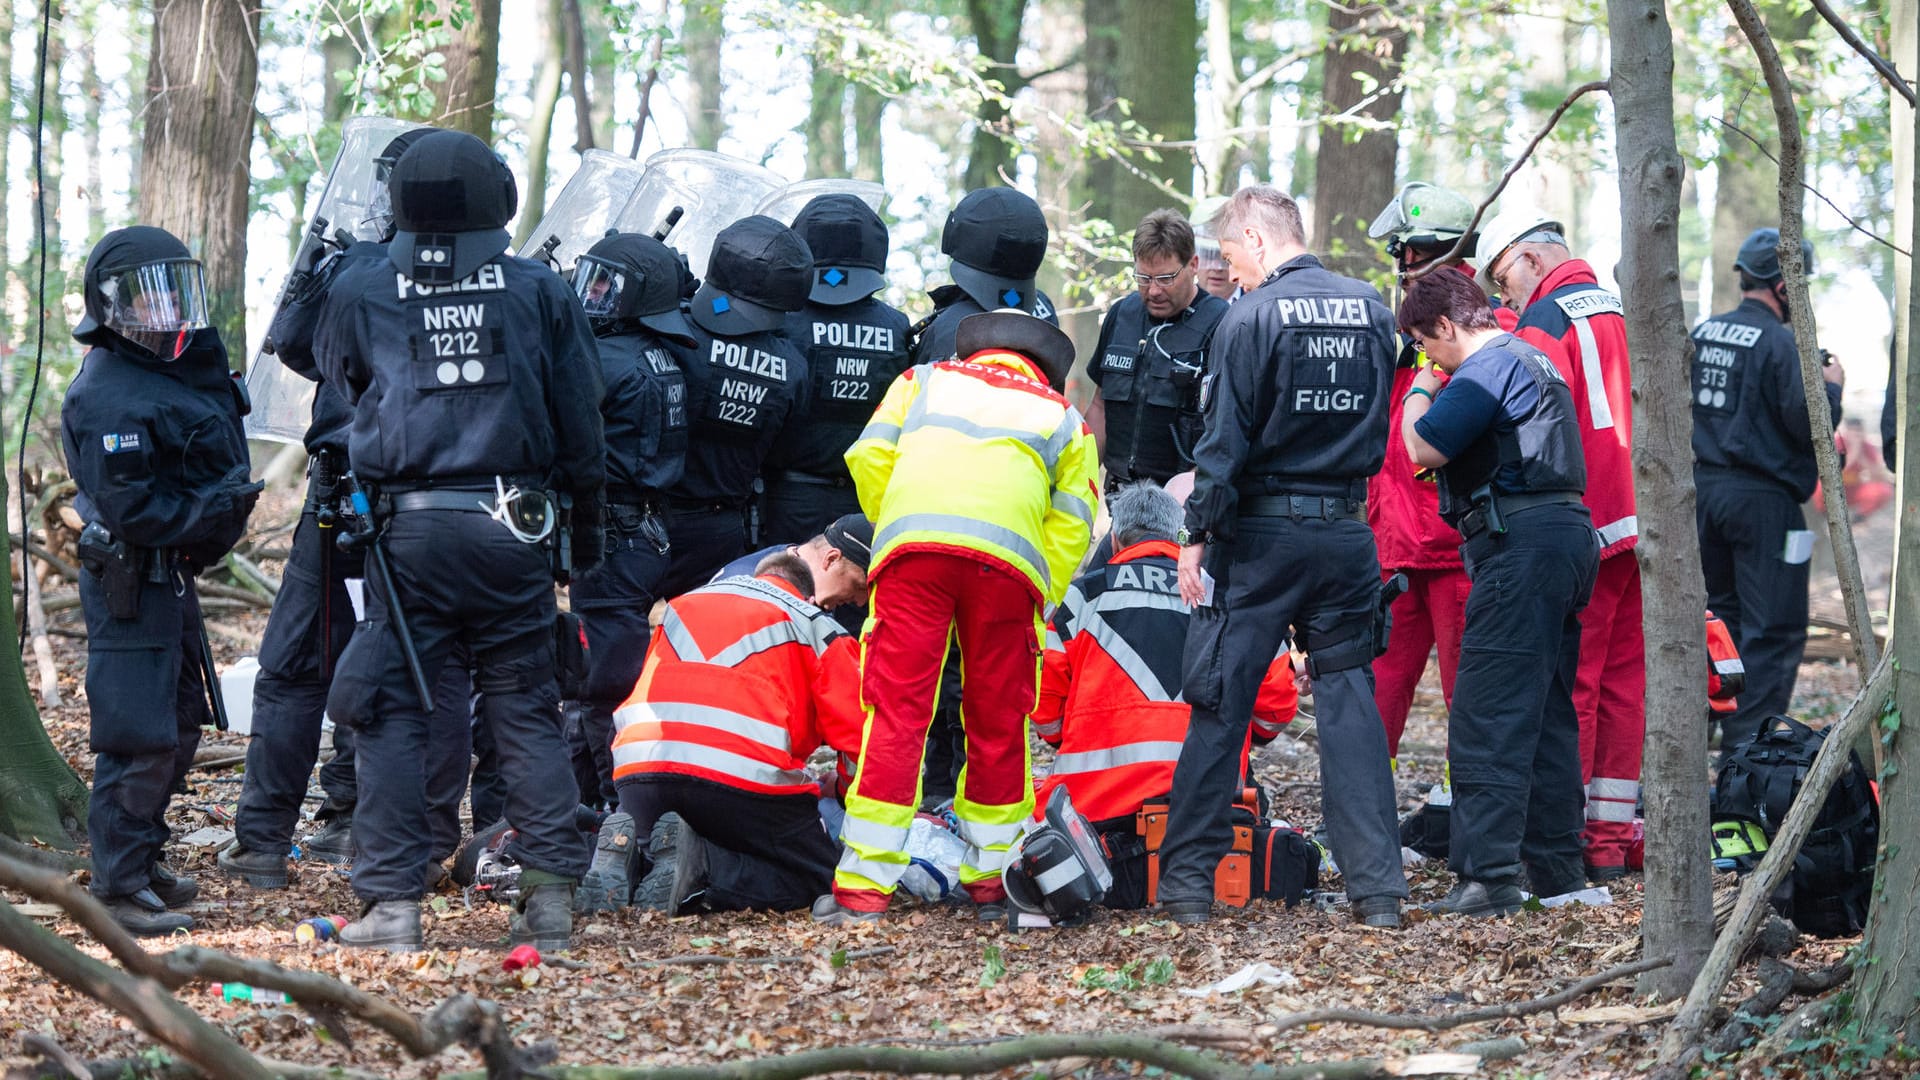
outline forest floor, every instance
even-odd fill
[[[1105,913],[1087,928],[1016,933],[975,922],[970,908],[900,907],[881,925],[840,930],[817,928],[804,913],[714,915],[674,919],[636,910],[578,920],[571,967],[544,965],[529,975],[503,972],[506,909],[447,890],[431,898],[425,952],[409,956],[370,955],[295,942],[294,924],[313,915],[354,915],[356,903],[340,870],[299,861],[291,890],[257,893],[215,870],[215,846],[192,834],[227,827],[241,781],[238,767],[192,773],[188,792],[173,802],[170,862],[201,881],[195,931],[154,947],[191,943],[331,974],[421,1013],[461,991],[500,1002],[521,1042],[554,1041],[560,1064],[711,1064],[823,1046],[976,1041],[1027,1033],[1137,1032],[1174,1023],[1235,1029],[1253,1040],[1245,1058],[1276,1063],[1357,1058],[1397,1059],[1509,1035],[1525,1042],[1519,1058],[1484,1064],[1479,1075],[1565,1078],[1631,1076],[1650,1062],[1670,1009],[1635,1000],[1629,979],[1552,1012],[1433,1034],[1333,1025],[1273,1031],[1276,1014],[1331,1006],[1432,1015],[1542,996],[1638,955],[1639,878],[1614,889],[1612,905],[1524,913],[1503,921],[1412,916],[1399,932],[1371,931],[1312,903],[1290,910],[1265,900],[1201,927],[1183,928],[1145,913]],[[459,1049],[414,1062],[383,1036],[356,1026],[354,1049],[320,1037],[298,1009],[225,1002],[204,987],[181,992],[204,1016],[257,1053],[279,1060],[348,1066],[397,1077],[481,1068],[478,1055]],[[125,1018],[61,986],[13,954],[0,954],[0,1067],[25,1063],[20,1036],[40,1031],[86,1059],[136,1056],[152,1044]],[[1301,723],[1254,758],[1278,815],[1311,833],[1320,819],[1317,744]],[[1401,748],[1401,808],[1411,811],[1440,776],[1446,725],[1436,676],[1429,670]],[[56,742],[83,777],[87,774],[83,641],[54,639],[67,705],[46,712]],[[1859,685],[1851,666],[1812,662],[1802,668],[1795,710],[1814,718],[1837,716]],[[216,649],[224,663],[255,651],[264,613],[214,617]],[[1284,984],[1200,997],[1184,993],[1261,962],[1291,974]],[[1859,536],[1870,579],[1884,566],[1890,526],[1869,519]],[[1416,901],[1437,898],[1451,885],[1445,868],[1430,862],[1409,869]],[[1832,963],[1851,942],[1804,942],[1789,960],[1808,969]],[[1817,1053],[1776,1063],[1774,1076],[1825,1075]],[[694,955],[793,958],[764,964],[660,962]],[[68,920],[45,922],[96,957],[103,951]],[[1055,1075],[1111,1076],[1113,1065],[1078,1062]],[[1751,966],[1735,977],[1732,994],[1743,996],[1755,985]],[[242,737],[209,734],[207,744],[243,749]],[[846,959],[841,952],[884,948],[892,951]]]

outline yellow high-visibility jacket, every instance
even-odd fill
[[[920,365],[897,376],[861,436],[845,454],[863,511],[876,524],[870,573],[879,573],[892,555],[909,550],[942,550],[1001,565],[1025,578],[1046,606],[1060,602],[1088,545],[1099,505],[1098,450],[1081,414],[1042,379],[1028,360],[1012,352],[986,351],[965,359]]]

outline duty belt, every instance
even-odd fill
[[[1366,504],[1364,500],[1310,495],[1276,495],[1245,495],[1239,501],[1239,511],[1242,516],[1259,517],[1288,517],[1297,521],[1307,519],[1335,521],[1340,520],[1364,521],[1366,517]]]
[[[665,505],[670,512],[678,514],[697,514],[704,513],[739,512],[743,509],[741,505],[713,499],[693,499],[670,497],[665,500]]]
[[[1461,518],[1458,529],[1464,539],[1472,539],[1488,531],[1493,524],[1500,519],[1522,511],[1542,506],[1565,504],[1579,505],[1580,497],[1576,494],[1564,491],[1500,494],[1493,495],[1491,507],[1483,503],[1477,504]]]
[[[773,479],[785,482],[837,488],[848,488],[853,486],[851,478],[844,476],[827,476],[805,472],[784,470],[771,470],[770,474]]]
[[[430,510],[441,511],[461,511],[491,514],[494,508],[494,492],[490,490],[457,490],[438,489],[405,492],[391,495],[383,500],[393,513]]]

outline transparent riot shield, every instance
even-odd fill
[[[343,124],[341,146],[319,199],[314,203],[294,266],[316,263],[316,247],[325,246],[342,249],[358,240],[379,240],[380,224],[374,216],[374,197],[384,184],[377,178],[375,159],[395,137],[422,124],[382,117],[353,117]],[[247,437],[280,442],[299,442],[309,424],[315,384],[290,370],[273,355],[270,338],[252,360],[246,380],[253,408],[246,420]],[[285,297],[287,284],[284,280],[272,312],[276,317]]]
[[[790,225],[801,209],[814,198],[829,194],[848,194],[859,198],[877,213],[882,211],[886,196],[885,187],[875,182],[841,178],[824,178],[799,181],[785,186],[762,200],[753,212]]]
[[[604,236],[641,181],[647,166],[617,153],[597,149],[585,151],[580,166],[563,187],[517,254],[549,263],[564,275],[569,272],[582,254]]]
[[[657,235],[677,207],[683,214],[662,239],[687,256],[694,274],[703,278],[714,239],[723,228],[753,213],[762,200],[786,185],[780,176],[753,163],[711,151],[680,149],[659,152],[647,159],[645,175],[613,225],[620,231]]]

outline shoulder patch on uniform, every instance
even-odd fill
[[[1571,319],[1587,318],[1606,313],[1624,315],[1624,310],[1621,299],[1605,290],[1594,288],[1552,297],[1556,305]]]
[[[117,434],[106,434],[102,436],[103,447],[106,453],[111,454],[140,451],[142,447],[141,433],[135,432]]]

